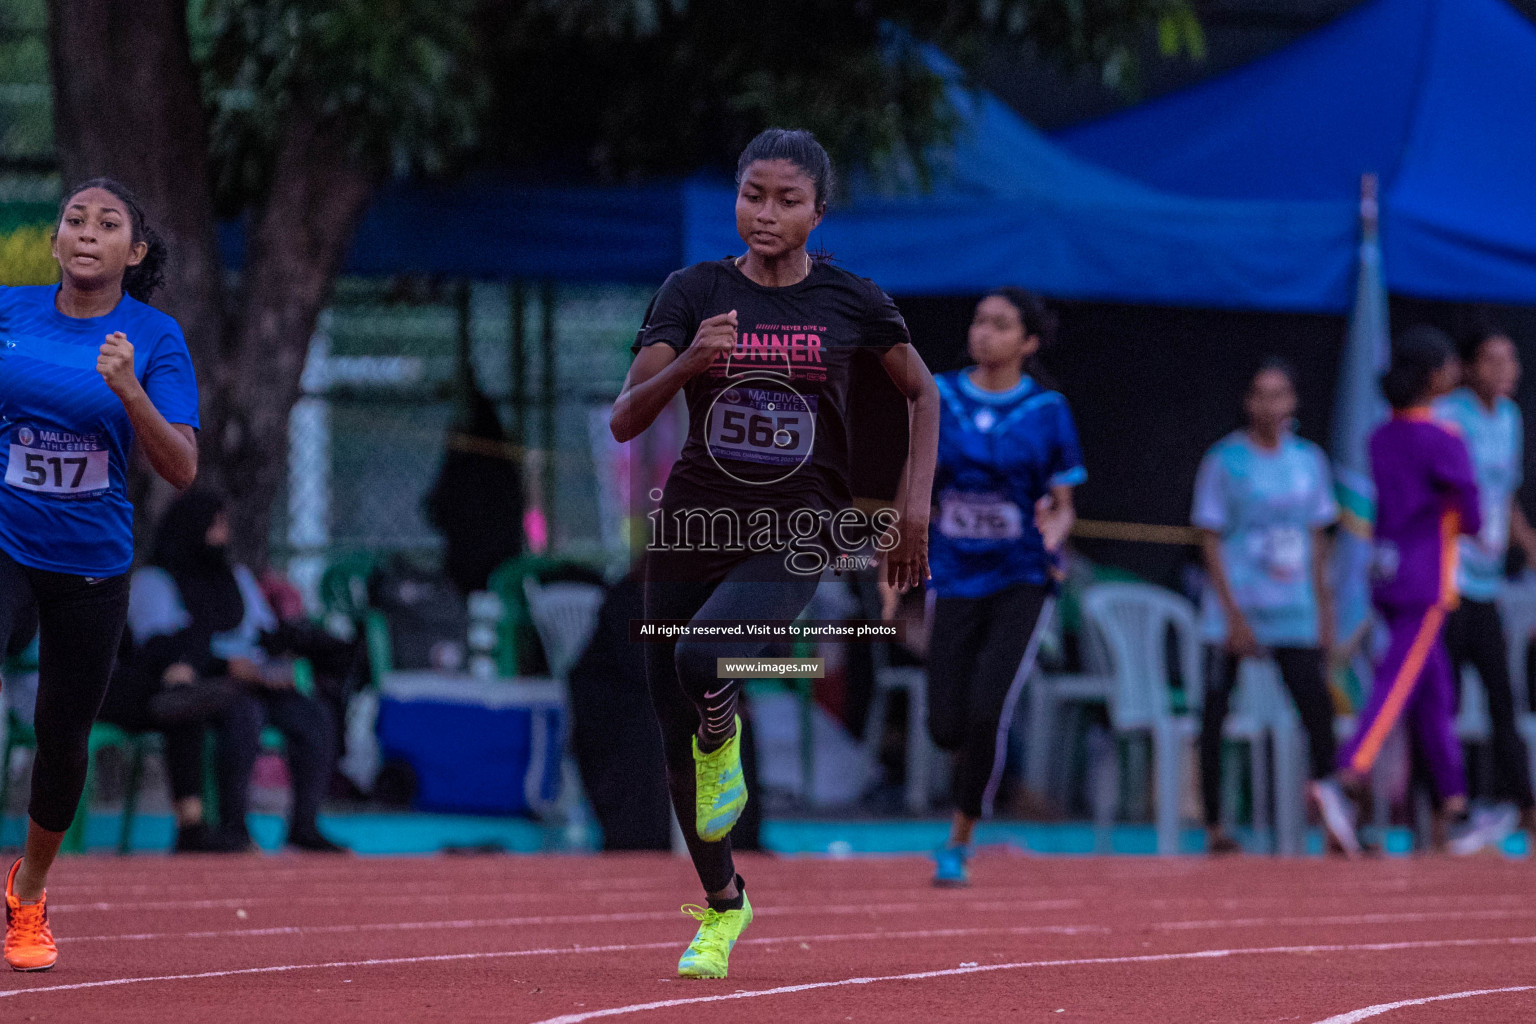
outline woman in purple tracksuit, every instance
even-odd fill
[[[1352,738],[1338,753],[1339,774],[1319,794],[1325,825],[1348,855],[1359,852],[1352,811],[1342,791],[1357,788],[1368,775],[1393,727],[1405,716],[1428,762],[1444,815],[1453,820],[1466,817],[1466,784],[1461,750],[1454,730],[1455,682],[1442,636],[1446,614],[1457,605],[1457,537],[1477,534],[1481,525],[1477,486],[1468,450],[1457,432],[1431,417],[1429,402],[1456,386],[1458,367],[1450,340],[1432,327],[1414,327],[1398,338],[1381,387],[1394,412],[1371,436],[1369,446],[1377,500],[1372,571],[1373,605],[1390,632],[1390,643],[1376,670],[1371,693]]]

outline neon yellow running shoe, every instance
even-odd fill
[[[735,719],[736,731],[729,740],[716,750],[706,753],[700,751],[697,735],[692,741],[696,776],[696,830],[699,837],[706,842],[716,842],[727,836],[741,815],[748,798],[740,758],[741,721],[738,715]]]
[[[753,919],[752,907],[743,890],[743,907],[739,910],[720,911],[695,905],[685,905],[681,910],[701,923],[692,942],[679,960],[678,971],[680,977],[723,979],[727,977],[729,956],[737,940]]]

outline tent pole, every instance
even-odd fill
[[[542,386],[541,391],[541,440],[544,451],[541,465],[543,481],[543,505],[549,529],[549,546],[552,551],[555,545],[556,475],[556,354],[555,350],[556,302],[556,287],[554,282],[546,280],[542,285],[540,300],[542,318],[541,347]]]
[[[509,390],[513,416],[514,443],[520,446],[527,445],[526,337],[527,287],[521,279],[511,282],[509,300],[510,334],[509,369]]]

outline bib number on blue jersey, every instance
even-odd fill
[[[1258,560],[1270,578],[1282,581],[1291,581],[1300,578],[1307,568],[1308,540],[1306,532],[1301,528],[1289,526],[1273,526],[1256,534]]]
[[[109,486],[109,453],[103,448],[80,450],[85,445],[73,443],[55,448],[33,447],[14,442],[9,445],[9,460],[5,477],[6,484],[19,489],[47,495],[71,497],[106,490]]]
[[[996,495],[952,492],[941,497],[938,530],[945,537],[962,540],[999,541],[1019,539],[1023,534],[1023,512],[1017,504]]]
[[[716,458],[783,466],[800,464],[809,454],[814,437],[816,397],[774,390],[740,387],[724,391],[711,408],[706,434],[709,450]]]

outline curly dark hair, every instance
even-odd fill
[[[136,300],[147,303],[155,291],[164,283],[166,266],[170,257],[168,245],[148,222],[141,204],[132,191],[113,178],[98,177],[82,182],[66,192],[61,202],[56,224],[62,221],[64,212],[75,197],[88,189],[99,188],[112,194],[127,207],[132,233],[133,245],[142,242],[147,245],[146,255],[139,264],[127,267],[123,275],[122,288],[125,293]]]

